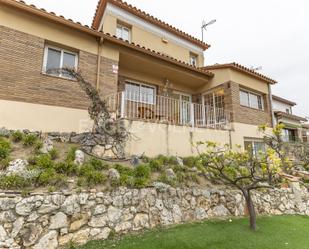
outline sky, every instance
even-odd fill
[[[203,20],[208,21],[216,19],[216,23],[208,27],[203,39],[212,47],[205,52],[205,64],[236,62],[248,67],[263,67],[259,72],[279,81],[273,88],[273,93],[298,103],[294,110],[294,114],[309,116],[309,52],[308,48],[309,42],[309,0],[303,0],[249,0],[192,0],[188,1],[180,0],[127,0],[127,2],[192,35],[201,39],[201,26]],[[91,24],[98,0],[26,0],[26,2],[56,13],[88,25]]]

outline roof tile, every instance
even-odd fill
[[[92,25],[93,28],[98,29],[99,27],[100,19],[103,15],[107,2],[109,2],[118,6],[119,7],[131,12],[132,13],[146,20],[179,36],[180,36],[204,49],[209,49],[210,45],[196,38],[165,22],[135,7],[134,7],[130,4],[121,0],[99,0],[93,20]]]
[[[62,21],[61,23],[80,30],[85,32],[89,32],[89,33],[98,37],[103,37],[112,39],[115,43],[117,41],[124,45],[130,46],[131,48],[135,48],[142,49],[150,54],[160,56],[161,58],[165,58],[172,62],[174,62],[181,66],[183,66],[196,72],[202,73],[210,77],[215,75],[211,72],[202,68],[197,68],[183,61],[179,60],[167,55],[145,47],[139,44],[131,43],[108,33],[104,33],[100,31],[95,30],[86,25],[83,25],[70,19],[67,19],[61,15],[57,15],[53,12],[48,12],[44,9],[39,8],[34,5],[27,5],[24,1],[20,0],[2,0],[1,4],[2,3],[9,4],[16,3],[28,7],[23,9],[27,11],[33,11],[31,12],[41,16],[41,12],[45,14],[45,17],[52,17],[54,21]]]
[[[203,68],[207,70],[216,69],[227,68],[231,68],[244,72],[262,80],[273,84],[277,83],[277,81],[255,71],[237,63],[233,62],[232,63],[220,64],[216,64],[203,67]]]

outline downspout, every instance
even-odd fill
[[[270,108],[272,123],[272,127],[275,127],[276,123],[275,125],[275,118],[273,108],[273,100],[272,93],[271,84],[268,84],[269,98]]]
[[[98,47],[97,64],[96,86],[96,90],[99,90],[100,79],[100,75],[101,61],[102,47],[104,40],[104,39],[102,36],[98,41]]]

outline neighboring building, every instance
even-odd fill
[[[283,133],[283,137],[285,141],[290,142],[303,141],[307,141],[306,135],[306,129],[304,126],[304,122],[307,122],[307,119],[293,114],[293,108],[296,104],[296,103],[280,97],[276,96],[273,95],[273,108],[276,124],[284,124],[285,127]]]
[[[309,143],[309,124],[303,124],[302,129],[303,127],[302,132],[302,138],[303,142]]]
[[[48,69],[70,66],[80,70],[86,80],[94,84],[117,118],[125,118],[130,131],[136,139],[131,139],[127,145],[127,154],[141,154],[145,151],[148,156],[163,154],[187,156],[195,153],[194,142],[210,140],[235,147],[239,144],[244,147],[250,145],[255,148],[261,148],[262,136],[258,131],[258,126],[262,124],[272,125],[271,87],[276,81],[236,63],[204,66],[204,51],[208,49],[209,45],[119,0],[100,0],[91,28],[21,2],[12,0],[1,0],[0,5],[0,31],[1,35],[0,60],[1,67],[0,72],[0,125],[13,129],[24,129],[65,132],[70,131],[82,132],[90,127],[87,111],[89,101],[76,82],[65,75],[49,73]]]

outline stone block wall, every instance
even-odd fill
[[[110,233],[124,234],[129,232],[185,222],[202,220],[215,217],[243,216],[245,212],[245,204],[242,196],[237,190],[201,189],[195,188],[187,189],[173,188],[162,183],[156,183],[154,188],[140,189],[133,189],[121,188],[108,192],[99,192],[95,190],[91,190],[79,193],[33,193],[29,198],[14,194],[0,194],[0,248],[8,248],[12,249],[25,248],[41,249],[46,248],[58,248],[65,245],[71,241],[78,244],[83,244],[90,240],[98,239],[103,240],[108,238]],[[255,192],[254,199],[259,214],[271,214],[275,215],[286,214],[294,214],[309,215],[309,195],[307,189],[276,189],[268,192]]]

